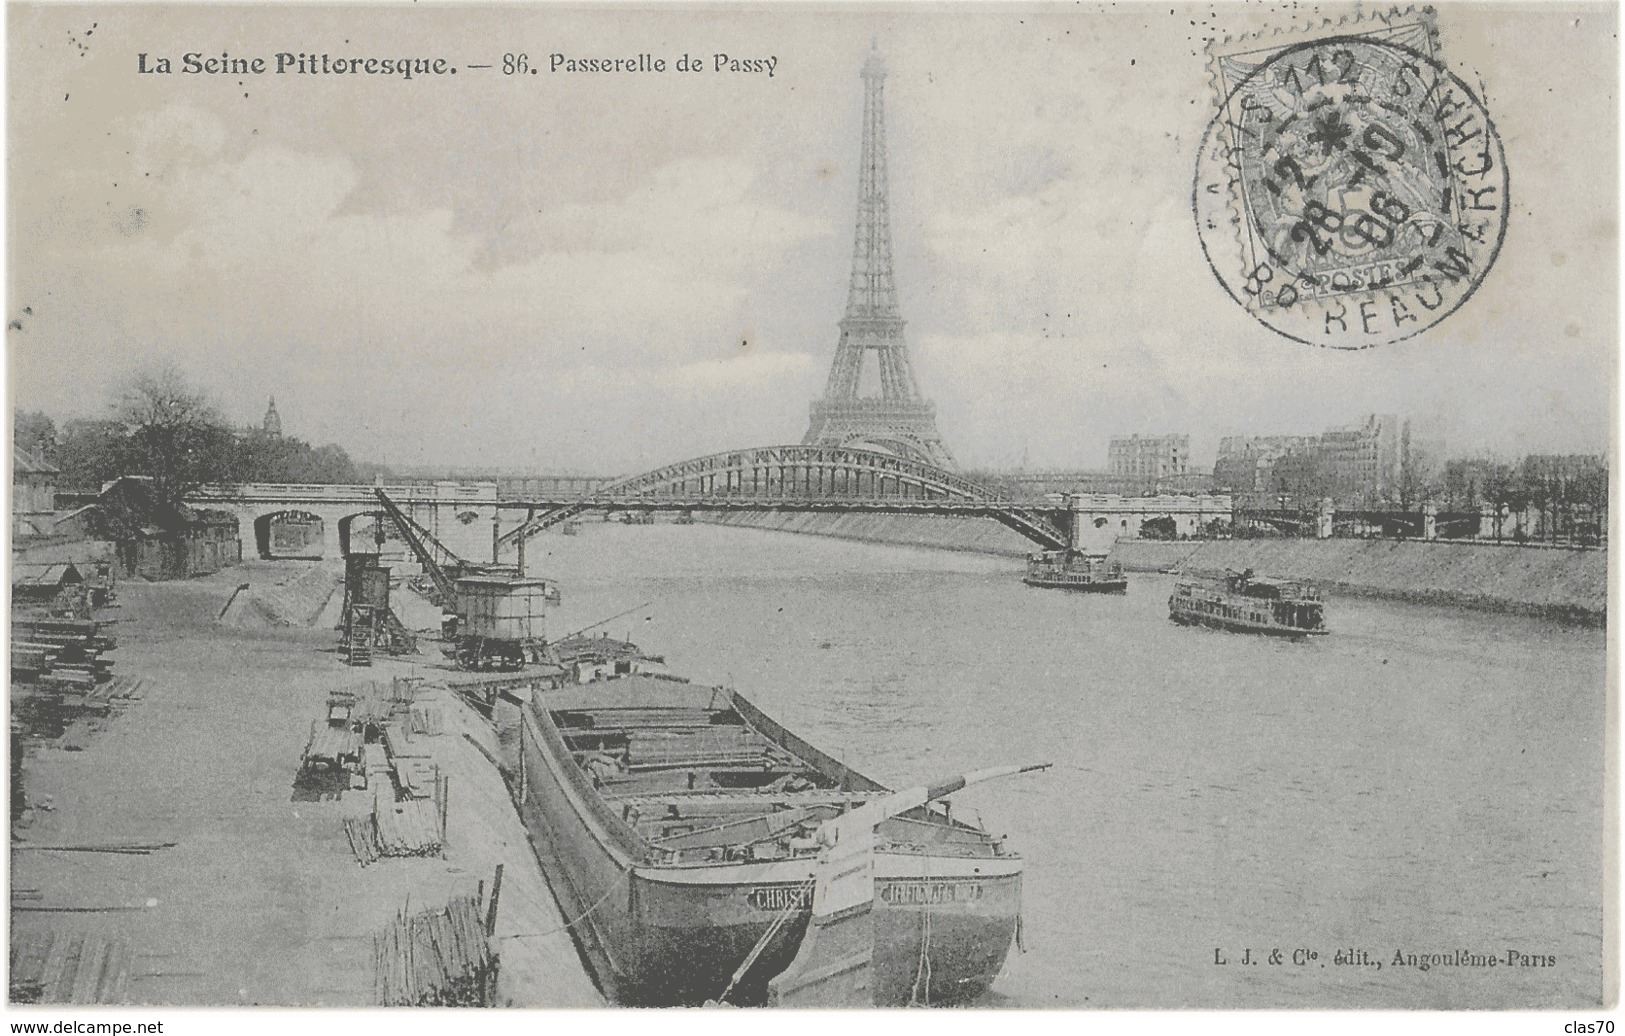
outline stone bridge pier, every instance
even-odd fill
[[[1216,520],[1227,527],[1233,522],[1233,498],[1228,494],[1211,494],[1191,496],[1167,495],[1136,497],[1111,494],[1077,494],[1065,498],[1072,517],[1074,547],[1088,553],[1107,553],[1117,538],[1141,538],[1145,533],[1147,523],[1156,522],[1171,530],[1174,536],[1195,536]]]

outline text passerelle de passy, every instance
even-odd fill
[[[177,65],[169,56],[137,53],[137,74],[232,75],[348,75],[395,76],[405,79],[456,74],[458,65],[445,57],[390,57],[333,55],[326,53],[280,52],[270,56],[236,57],[225,51],[217,55],[194,51],[183,53]],[[704,72],[763,74],[772,79],[778,64],[778,56],[742,57],[718,52],[708,57],[684,54],[672,61],[646,52],[628,57],[573,57],[560,52],[548,55],[546,69],[551,73],[664,73],[670,70],[687,73]]]

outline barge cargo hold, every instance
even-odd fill
[[[966,1003],[986,991],[1000,972],[1015,935],[1020,907],[1022,860],[979,827],[964,822],[930,797],[902,798],[789,733],[738,693],[662,676],[638,674],[538,694],[522,715],[518,800],[540,861],[607,996],[629,1006],[766,1003],[769,983],[795,961],[808,925],[823,856],[840,828],[830,822],[868,806],[848,822],[875,816],[866,864],[873,872],[857,955],[840,964],[846,1006]],[[793,986],[774,1001],[796,1007],[795,989],[809,988],[805,959]]]

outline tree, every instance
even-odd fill
[[[1599,542],[1607,524],[1608,472],[1604,467],[1578,473],[1572,484],[1573,499],[1580,514],[1580,534],[1584,543],[1594,545]]]
[[[125,429],[121,423],[111,420],[88,420],[78,419],[65,422],[54,462],[61,470],[61,483],[64,488],[80,492],[95,492],[106,482],[125,473],[127,468],[127,443]]]
[[[14,412],[14,430],[13,447],[37,455],[49,462],[56,463],[57,431],[54,421],[43,412],[19,411]]]
[[[190,492],[206,484],[229,481],[233,478],[235,441],[213,403],[171,367],[137,374],[121,394],[114,411],[125,432],[126,474],[150,477],[152,500],[162,506],[177,507]]]
[[[340,484],[361,481],[356,468],[344,450],[334,444],[313,448],[308,443],[291,437],[267,436],[256,432],[250,434],[237,444],[234,466],[234,480],[249,482]]]
[[[21,448],[31,448],[30,435],[55,442],[54,455],[48,458],[61,469],[61,485],[71,492],[93,493],[120,476],[145,476],[151,483],[141,491],[141,504],[172,510],[201,485],[252,482],[337,484],[370,481],[380,469],[376,464],[357,464],[337,445],[315,447],[298,439],[252,431],[239,435],[228,426],[209,397],[171,367],[133,375],[116,396],[107,419],[68,419],[58,433],[51,419],[42,414],[16,413],[15,441]]]

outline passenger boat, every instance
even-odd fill
[[[764,1003],[774,981],[773,1002],[791,1006],[838,1003],[849,1006],[965,1003],[984,992],[1000,972],[1015,934],[1020,907],[1022,860],[980,827],[957,817],[939,799],[965,780],[897,794],[807,744],[735,692],[656,674],[633,674],[539,693],[523,711],[517,798],[541,864],[605,993],[617,1003],[645,1006]],[[820,914],[817,938],[803,942],[818,895],[829,906],[828,850],[838,842],[849,852],[869,846],[858,871],[842,870],[844,908]]]
[[[1056,550],[1029,554],[1027,571],[1023,581],[1030,586],[1092,592],[1120,592],[1126,590],[1127,582],[1121,563],[1107,560],[1105,555],[1088,554],[1075,550]]]
[[[1181,575],[1169,600],[1170,619],[1183,624],[1198,624],[1229,630],[1296,637],[1322,635],[1329,632],[1324,623],[1322,602],[1317,589],[1308,583],[1258,577],[1248,568],[1242,573],[1227,572],[1222,575]]]

